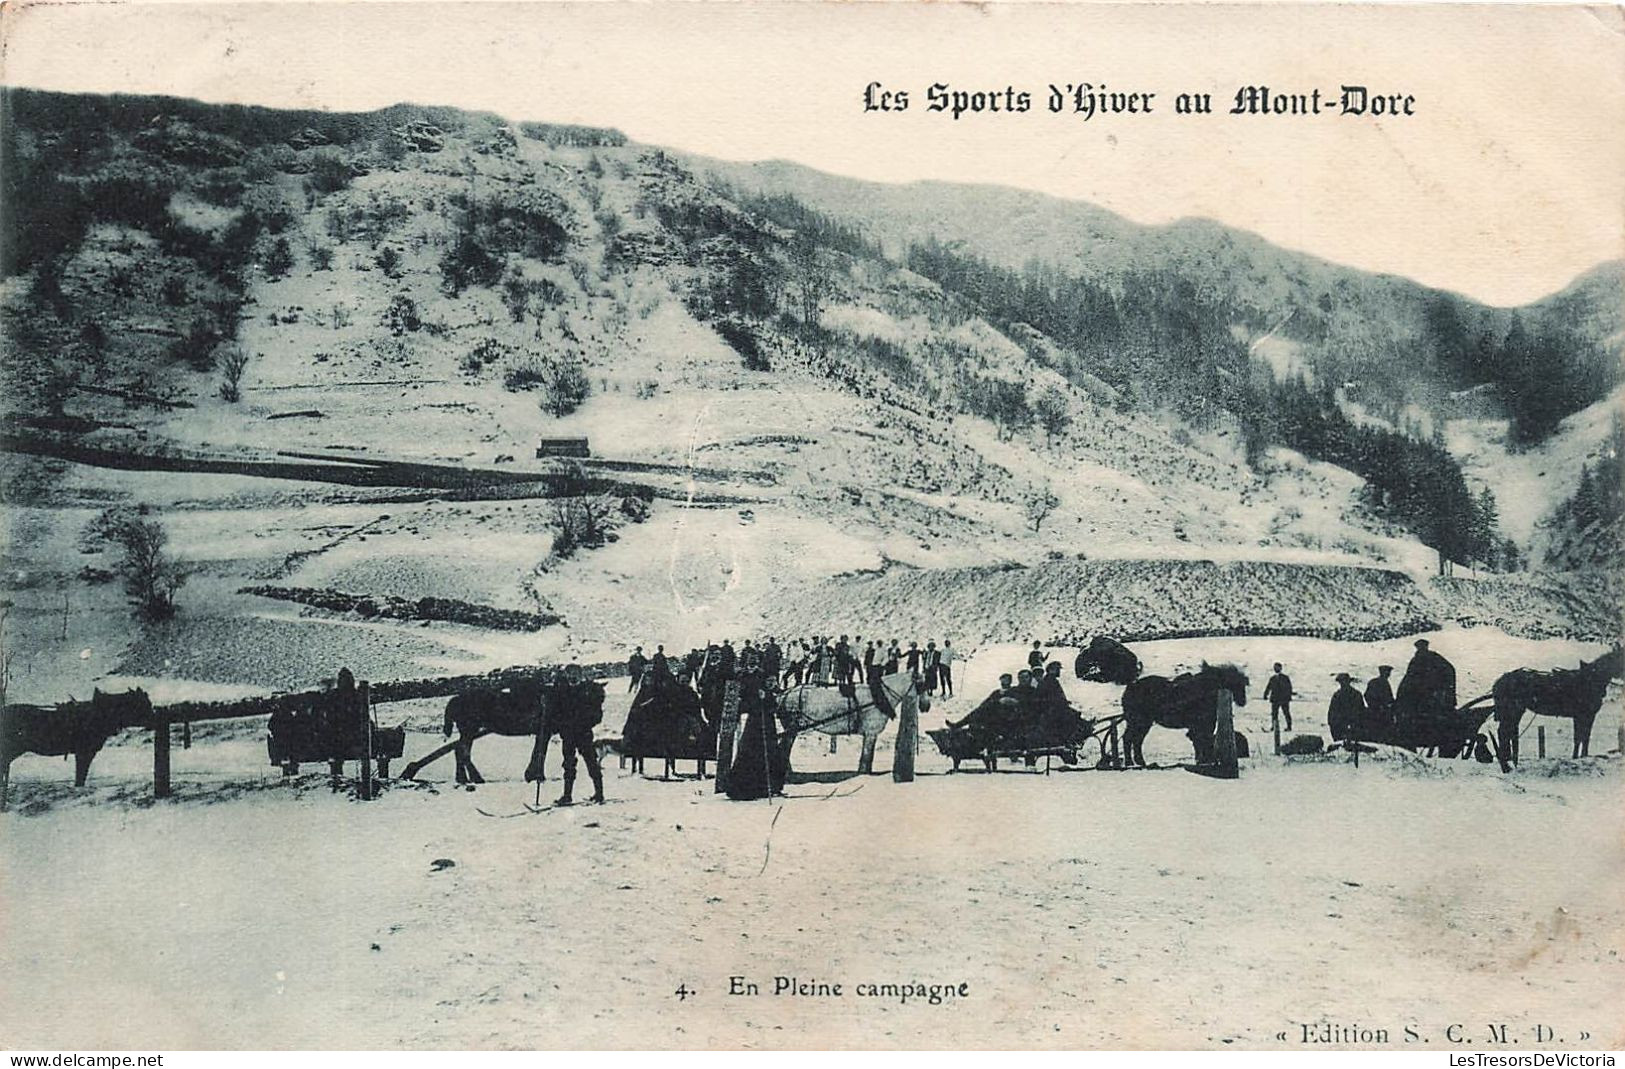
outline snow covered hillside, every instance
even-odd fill
[[[1202,419],[1182,421],[1166,398],[1110,385],[1074,348],[1028,323],[989,316],[973,296],[908,270],[858,223],[791,200],[716,186],[669,154],[606,131],[407,106],[356,116],[213,109],[185,101],[41,98],[13,130],[23,175],[57,200],[57,215],[19,218],[18,267],[0,294],[16,349],[4,467],[8,531],[9,636],[34,653],[14,676],[13,695],[54,700],[109,676],[182,679],[206,686],[299,687],[353,660],[374,678],[569,656],[614,660],[632,643],[688,644],[771,629],[839,628],[842,614],[998,641],[1102,626],[1136,634],[1294,627],[1322,633],[1482,616],[1483,598],[1418,592],[1438,554],[1371,505],[1371,487],[1349,470],[1248,437],[1226,398],[1175,390]],[[1054,621],[991,578],[940,628],[907,593],[873,604],[866,575],[910,592],[1019,566],[1056,591],[1075,579],[1078,560],[1139,562],[1132,588],[1078,603]],[[188,575],[173,619],[144,624],[127,617],[115,550],[85,540],[110,509],[145,510]],[[246,592],[269,584],[342,604],[436,597],[557,622],[530,633],[330,611]],[[1274,562],[1278,590],[1300,590],[1302,613],[1282,612],[1264,594],[1182,568],[1200,561]],[[1534,593],[1538,633],[1595,635],[1597,613]],[[605,500],[605,530],[562,542],[561,500]],[[1344,578],[1361,568],[1410,576],[1398,601]],[[590,457],[539,456],[539,444],[585,439]],[[1294,360],[1286,328],[1249,360]],[[1185,357],[1148,351],[1134,357],[1147,372]],[[1551,467],[1527,453],[1524,485]],[[1133,243],[1102,220],[1101,241]]]
[[[1584,465],[1613,459],[1604,455],[1618,422],[1625,417],[1625,389],[1616,390],[1604,399],[1565,419],[1554,436],[1530,450],[1509,449],[1506,420],[1452,420],[1444,426],[1448,447],[1462,461],[1464,474],[1477,485],[1489,488],[1500,504],[1501,527],[1537,560],[1544,559],[1550,546],[1550,524],[1555,508],[1574,494]]]

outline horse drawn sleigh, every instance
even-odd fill
[[[974,720],[970,718],[927,732],[941,754],[951,760],[954,772],[960,771],[962,761],[979,760],[986,771],[997,771],[999,759],[1020,761],[1033,768],[1041,757],[1048,772],[1050,759],[1058,758],[1070,767],[1082,761],[1086,745],[1093,741],[1099,748],[1098,768],[1119,767],[1121,760],[1119,729],[1123,716],[1114,716],[1096,720],[1076,716],[1048,721],[1027,722],[1017,709]]]
[[[1090,742],[1097,748],[1098,758],[1093,767],[1103,769],[1146,767],[1142,744],[1153,725],[1184,730],[1192,744],[1197,768],[1212,765],[1218,761],[1219,698],[1226,693],[1234,705],[1245,705],[1247,677],[1233,665],[1203,665],[1199,671],[1171,677],[1138,675],[1138,661],[1133,662],[1134,678],[1128,680],[1121,699],[1122,713],[1098,718],[1085,717],[1067,703],[1056,686],[1049,694],[1023,686],[1000,688],[963,719],[928,733],[957,771],[962,761],[979,758],[988,771],[996,770],[999,758],[1019,759],[1032,768],[1040,758],[1059,758],[1068,766],[1079,764]]]
[[[1374,745],[1388,746],[1447,759],[1477,757],[1483,764],[1493,760],[1491,738],[1480,729],[1494,710],[1487,705],[1494,699],[1487,694],[1457,708],[1452,700],[1397,699],[1392,706],[1346,717],[1330,716],[1328,725],[1333,741],[1353,750]]]
[[[1073,672],[1082,681],[1123,686],[1121,713],[1098,718],[1086,717],[1070,705],[1060,687],[1059,665],[1050,664],[1046,678],[1011,686],[1011,676],[1000,677],[1002,686],[962,719],[928,733],[942,754],[951,760],[956,772],[965,760],[980,760],[987,771],[996,770],[999,759],[1016,759],[1033,768],[1042,757],[1048,772],[1053,757],[1070,766],[1079,764],[1091,742],[1099,754],[1094,769],[1146,767],[1141,745],[1153,725],[1185,730],[1192,743],[1198,769],[1218,763],[1219,697],[1227,692],[1233,705],[1245,705],[1247,677],[1232,665],[1203,665],[1199,671],[1171,677],[1141,675],[1142,665],[1132,651],[1112,637],[1096,636],[1078,653]],[[1238,738],[1238,751],[1245,757],[1245,741]]]
[[[718,685],[702,695],[666,671],[649,670],[645,672],[633,697],[619,743],[615,746],[624,767],[629,761],[634,772],[642,773],[646,759],[653,758],[664,761],[663,777],[669,779],[675,777],[677,760],[695,760],[697,777],[704,778],[707,764],[717,754],[717,725],[721,718],[725,691]]]
[[[1520,726],[1526,713],[1568,719],[1574,723],[1572,757],[1588,756],[1590,735],[1611,680],[1619,678],[1625,666],[1625,650],[1617,646],[1597,658],[1573,668],[1536,669],[1520,668],[1499,675],[1490,692],[1457,707],[1454,670],[1436,669],[1417,686],[1402,685],[1391,706],[1373,708],[1354,701],[1343,716],[1334,707],[1328,726],[1334,740],[1354,748],[1363,744],[1387,745],[1448,759],[1474,757],[1481,763],[1497,761],[1505,772],[1519,759]],[[1493,735],[1485,725],[1492,716],[1496,724]]]
[[[266,742],[270,763],[281,768],[285,777],[298,774],[300,764],[327,762],[334,777],[341,774],[344,761],[375,761],[380,778],[388,778],[389,762],[404,756],[405,726],[382,727],[373,720],[366,684],[357,687],[349,669],[341,669],[333,690],[315,694],[304,707],[277,709],[268,719]]]

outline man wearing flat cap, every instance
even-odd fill
[[[1359,691],[1354,688],[1352,677],[1345,672],[1335,676],[1338,687],[1331,699],[1328,714],[1328,728],[1334,741],[1358,738],[1366,713],[1366,705]]]
[[[1394,696],[1391,681],[1392,665],[1379,665],[1378,676],[1371,678],[1366,684],[1364,698],[1368,716],[1368,722],[1388,725],[1391,721]]]

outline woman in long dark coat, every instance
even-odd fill
[[[754,800],[781,793],[787,772],[786,761],[780,755],[773,697],[764,687],[764,680],[753,660],[739,678],[741,728],[736,753],[730,768],[726,792],[733,800]]]

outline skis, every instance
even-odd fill
[[[565,804],[553,804],[538,806],[524,803],[522,810],[512,813],[493,813],[477,807],[475,811],[485,817],[496,819],[511,819],[528,815],[538,815],[560,809],[585,809],[590,810],[604,805],[621,804],[625,799],[605,799],[601,802],[584,801]]]
[[[535,815],[550,811],[555,806],[536,806],[526,803],[520,811],[506,814],[492,813],[476,806],[475,811],[483,816],[498,819],[511,819],[527,815]]]

